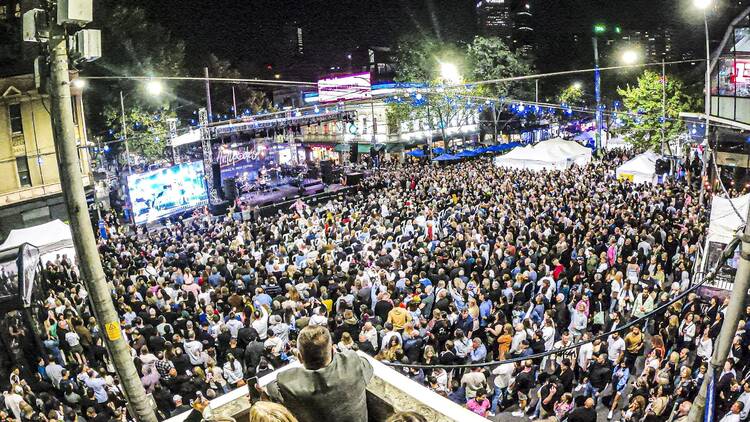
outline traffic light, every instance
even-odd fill
[[[594,28],[594,33],[600,34],[606,32],[607,28],[606,25],[602,24],[595,24],[593,30]]]

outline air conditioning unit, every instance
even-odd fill
[[[24,13],[22,19],[22,39],[26,42],[36,42],[48,39],[49,35],[49,30],[47,21],[46,12],[42,9],[31,9]]]
[[[73,37],[74,41],[71,49],[72,56],[76,58],[76,60],[90,62],[95,60],[101,57],[101,31],[97,29],[84,29],[75,33]]]
[[[92,0],[58,0],[57,7],[57,23],[61,25],[68,24],[83,26],[89,23],[93,20],[93,13]]]

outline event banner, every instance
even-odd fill
[[[152,222],[160,218],[182,212],[188,211],[194,208],[208,204],[208,199],[202,161],[187,163],[182,163],[171,167],[128,176],[128,183],[131,205],[136,224]]]

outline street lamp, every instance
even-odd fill
[[[455,64],[446,62],[440,62],[440,71],[442,79],[445,81],[456,84],[456,83],[460,83],[461,79],[457,66]]]
[[[156,80],[149,80],[146,85],[146,89],[149,94],[153,96],[157,96],[161,94],[163,86],[162,85],[160,81]]]
[[[710,70],[711,65],[710,56],[710,49],[709,32],[707,20],[707,9],[712,5],[712,0],[694,0],[695,7],[703,11],[703,15],[705,36],[706,58],[705,83],[705,97],[704,101],[705,127],[704,140],[706,144],[702,154],[702,167],[701,176],[699,202],[701,206],[704,204],[705,190],[705,180],[707,173],[708,152],[709,144],[709,130],[711,106],[710,103],[711,99]]]
[[[583,86],[582,82],[578,81],[575,81],[571,86],[573,88],[579,90],[581,90]]]
[[[127,134],[127,127],[125,110],[124,103],[124,95],[122,90],[120,90],[121,120],[123,139],[125,144],[127,165],[129,173],[132,173],[129,145]],[[149,80],[146,85],[146,92],[153,96],[157,96],[161,94],[162,90],[162,83],[156,80]]]
[[[622,58],[621,56],[622,62],[626,65],[631,65],[638,61],[638,55],[637,51],[633,50],[627,50],[622,53]]]
[[[87,85],[87,81],[85,79],[77,78],[72,81],[72,85],[76,88],[80,89],[84,89]]]

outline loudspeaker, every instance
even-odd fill
[[[222,181],[223,186],[224,198],[225,200],[233,202],[237,198],[238,194],[236,183],[236,179],[232,177],[226,179]]]
[[[213,187],[217,192],[221,192],[222,191],[222,187],[221,172],[220,164],[214,162],[211,166],[213,178]]]
[[[351,143],[350,146],[350,161],[354,163],[358,163],[358,145],[355,143]]]
[[[333,174],[332,162],[330,160],[320,161],[320,176],[325,184],[330,184],[335,183],[335,178]]]

